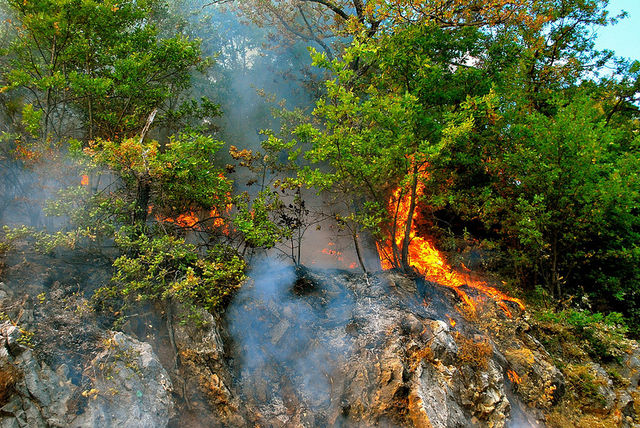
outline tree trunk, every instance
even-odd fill
[[[401,268],[401,254],[396,241],[396,237],[398,233],[398,216],[402,198],[404,197],[404,193],[401,188],[398,198],[395,209],[393,223],[392,222],[391,239],[390,237],[392,252],[392,261],[395,268]]]
[[[358,261],[364,273],[367,273],[367,270],[365,264],[363,260],[358,238],[357,229],[353,229],[352,237]]]
[[[407,214],[407,219],[405,225],[401,256],[401,262],[402,270],[406,273],[411,273],[412,269],[410,265],[409,254],[409,246],[411,239],[411,233],[413,217],[416,205],[417,195],[418,173],[418,165],[413,165],[413,173],[411,185],[410,204],[409,210]]]
[[[150,177],[144,175],[138,182],[137,192],[136,199],[136,205],[134,213],[133,224],[142,224],[146,223],[148,213],[150,197],[151,188],[150,181]]]

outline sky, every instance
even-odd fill
[[[597,48],[614,50],[617,56],[640,60],[640,0],[610,0],[609,6],[610,16],[614,16],[620,13],[621,10],[628,12],[628,17],[620,21],[615,25],[606,27],[598,30],[598,38],[596,44]]]

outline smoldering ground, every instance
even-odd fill
[[[230,332],[235,342],[235,364],[239,372],[238,385],[241,394],[260,408],[263,413],[270,413],[269,409],[281,406],[307,409],[311,413],[326,409],[331,403],[332,377],[348,358],[352,349],[352,342],[344,327],[350,320],[355,298],[349,291],[335,286],[313,282],[304,275],[305,269],[285,265],[273,259],[265,258],[255,264],[250,273],[250,279],[237,296],[226,317]]]

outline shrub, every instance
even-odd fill
[[[626,336],[629,330],[621,314],[614,312],[605,315],[601,313],[592,313],[585,310],[567,309],[559,312],[543,311],[536,315],[539,321],[563,324],[569,328],[575,333],[577,338],[588,343],[588,351],[591,356],[603,360],[619,359],[629,349],[629,342]]]
[[[135,304],[147,301],[168,301],[174,299],[191,308],[194,316],[198,307],[204,308],[213,313],[222,309],[234,291],[238,289],[244,278],[245,263],[230,247],[216,246],[202,254],[195,245],[186,243],[184,239],[167,235],[156,237],[150,237],[144,234],[134,237],[129,234],[120,234],[116,240],[123,253],[114,263],[115,272],[110,285],[100,288],[94,296],[94,302],[104,306],[111,304],[116,306],[109,309],[118,311],[116,307],[120,304],[120,312]]]

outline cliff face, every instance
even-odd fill
[[[251,420],[266,426],[406,426],[427,427],[504,426],[515,420],[535,423],[535,418],[520,411],[525,406],[513,395],[507,372],[511,367],[491,338],[464,320],[449,302],[444,290],[420,284],[431,296],[419,291],[416,282],[395,274],[370,276],[331,272],[298,271],[297,275],[286,271],[275,273],[268,271],[257,275],[238,297],[227,318],[228,328],[237,339],[234,353],[238,377],[234,387]],[[559,384],[560,389],[562,380],[550,365],[539,370]]]
[[[109,323],[90,311],[73,272],[60,272],[63,266],[56,262],[45,270],[30,268],[31,276],[17,268],[0,287],[0,304],[7,317],[17,323],[6,322],[0,326],[0,426],[269,426],[274,427],[357,426],[469,427],[535,426],[560,420],[545,417],[568,395],[575,394],[573,379],[566,379],[544,347],[534,338],[527,314],[516,312],[510,318],[490,300],[482,303],[482,314],[465,313],[451,290],[389,272],[372,275],[278,267],[268,263],[256,269],[224,316],[217,318],[204,313],[197,323],[190,320],[184,307],[147,308],[128,323],[125,333],[106,330]],[[596,362],[590,365],[596,380],[593,406],[608,426],[631,426],[635,424],[640,360],[636,345],[621,358],[618,380]],[[92,278],[84,288],[103,280],[95,263],[92,269],[83,268],[84,277]]]

